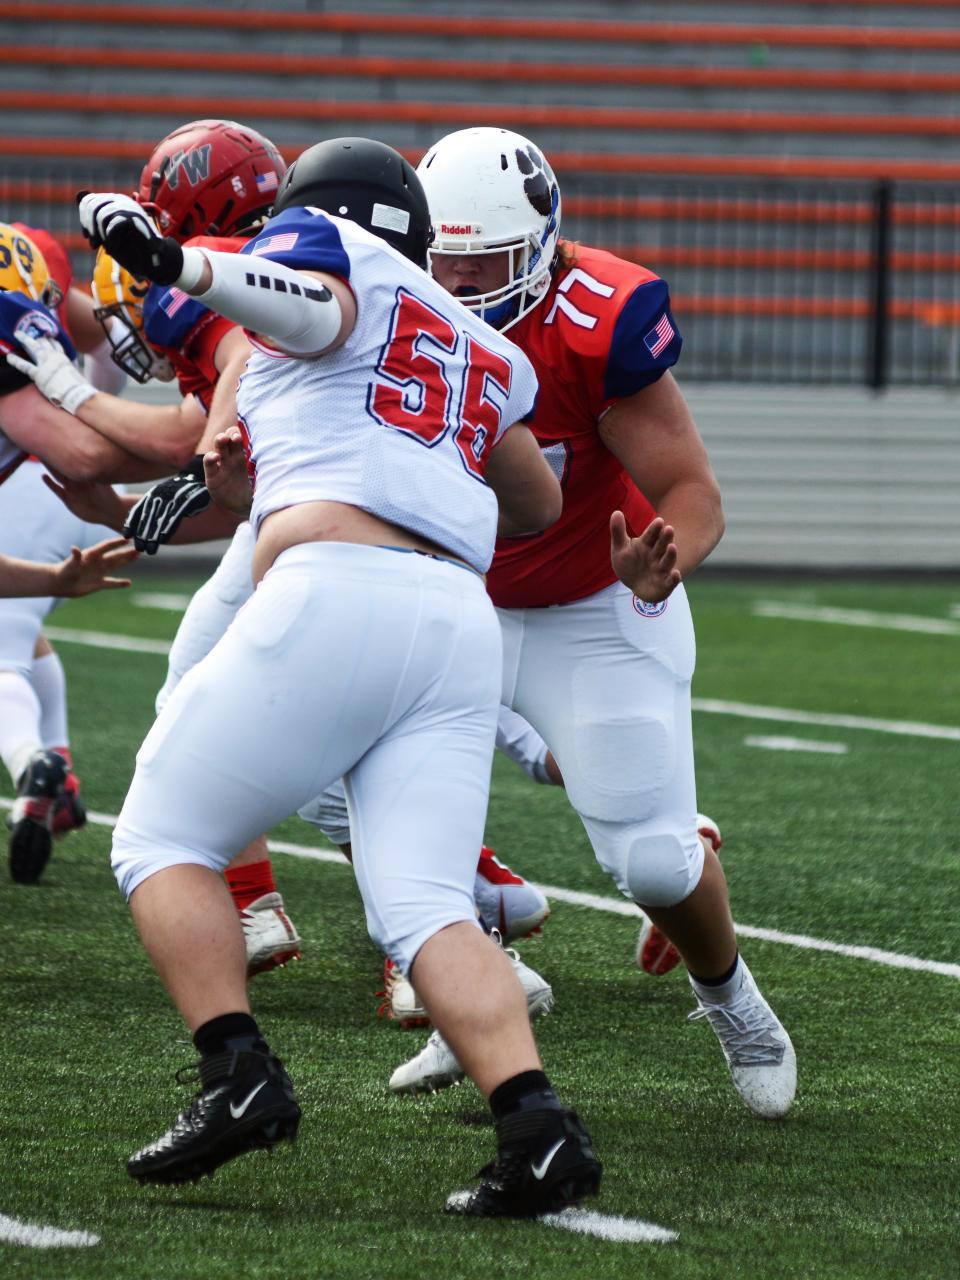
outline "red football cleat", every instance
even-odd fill
[[[86,809],[80,794],[80,781],[71,770],[67,775],[61,795],[57,799],[53,812],[52,831],[54,838],[59,838],[85,825],[87,821]]]

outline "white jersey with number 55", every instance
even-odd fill
[[[538,384],[530,361],[514,344],[485,325],[405,257],[351,221],[299,206],[280,213],[242,252],[253,260],[263,256],[295,269],[327,272],[347,281],[357,301],[357,322],[345,345],[314,359],[300,359],[259,346],[249,361],[238,391],[238,413],[248,435],[256,482],[252,517],[255,527],[270,513],[300,503],[329,500],[351,504],[445,547],[483,573],[491,562],[497,521],[497,500],[483,478],[487,455],[508,427],[531,416]]]

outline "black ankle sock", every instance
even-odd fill
[[[255,1020],[250,1014],[237,1012],[221,1015],[202,1024],[193,1035],[194,1043],[201,1056],[205,1057],[231,1050],[242,1051],[266,1051],[268,1047],[262,1036]]]
[[[718,987],[728,982],[733,976],[737,968],[739,961],[739,952],[737,952],[732,964],[726,972],[718,977],[706,979],[692,973],[689,975],[698,983],[706,987]]]
[[[503,1082],[493,1090],[488,1101],[495,1120],[499,1121],[504,1116],[519,1109],[560,1109],[560,1104],[547,1076],[542,1070],[530,1070],[519,1073]]]

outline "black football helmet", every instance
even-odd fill
[[[350,219],[385,241],[419,266],[425,267],[432,231],[426,195],[414,169],[396,150],[381,142],[365,138],[347,137],[323,141],[306,150],[293,162],[280,183],[272,212],[275,216],[290,207],[314,206],[328,213]]]

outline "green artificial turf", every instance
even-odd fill
[[[125,1156],[164,1130],[188,1095],[172,1073],[195,1058],[187,1035],[147,963],[109,871],[109,827],[93,824],[62,843],[38,887],[0,882],[0,1139],[0,1216],[98,1235],[95,1247],[40,1249],[0,1243],[0,1275],[38,1280],[308,1280],[485,1280],[489,1277],[708,1280],[730,1277],[945,1280],[960,1273],[960,1029],[957,978],[762,938],[743,938],[743,954],[794,1038],[800,1067],[797,1104],[784,1122],[760,1122],[741,1106],[710,1028],[685,1021],[694,1004],[681,972],[650,979],[632,965],[637,923],[625,916],[558,902],[542,934],[519,946],[524,959],[553,983],[557,1008],[537,1025],[544,1062],[562,1095],[583,1113],[606,1169],[597,1212],[657,1223],[679,1234],[674,1244],[618,1243],[531,1223],[463,1222],[440,1213],[446,1193],[469,1182],[494,1149],[482,1099],[469,1083],[422,1101],[388,1096],[386,1078],[424,1039],[376,1018],[381,959],[367,936],[350,868],[279,854],[277,880],[305,942],[303,962],[255,980],[254,1010],[294,1078],[305,1114],[297,1146],[247,1156],[194,1187],[142,1189],[126,1176]],[[960,742],[842,727],[783,723],[701,712],[695,716],[701,808],[720,823],[735,918],[741,925],[956,964],[960,959],[956,783]],[[948,618],[960,588],[831,582],[747,583],[704,577],[691,585],[700,649],[695,697],[861,717],[960,726],[960,638],[755,617],[756,600]],[[90,808],[109,815],[118,811],[165,667],[163,656],[58,643],[69,676],[74,750]],[[510,865],[536,881],[616,899],[561,791],[535,785],[506,760],[496,761],[487,839]],[[179,614],[136,606],[132,592],[70,602],[49,620],[56,627],[171,639]],[[846,745],[846,755],[759,749],[744,740],[773,735]],[[275,834],[304,846],[323,844],[316,830],[291,819]],[[134,592],[190,591],[194,581],[141,577]]]

